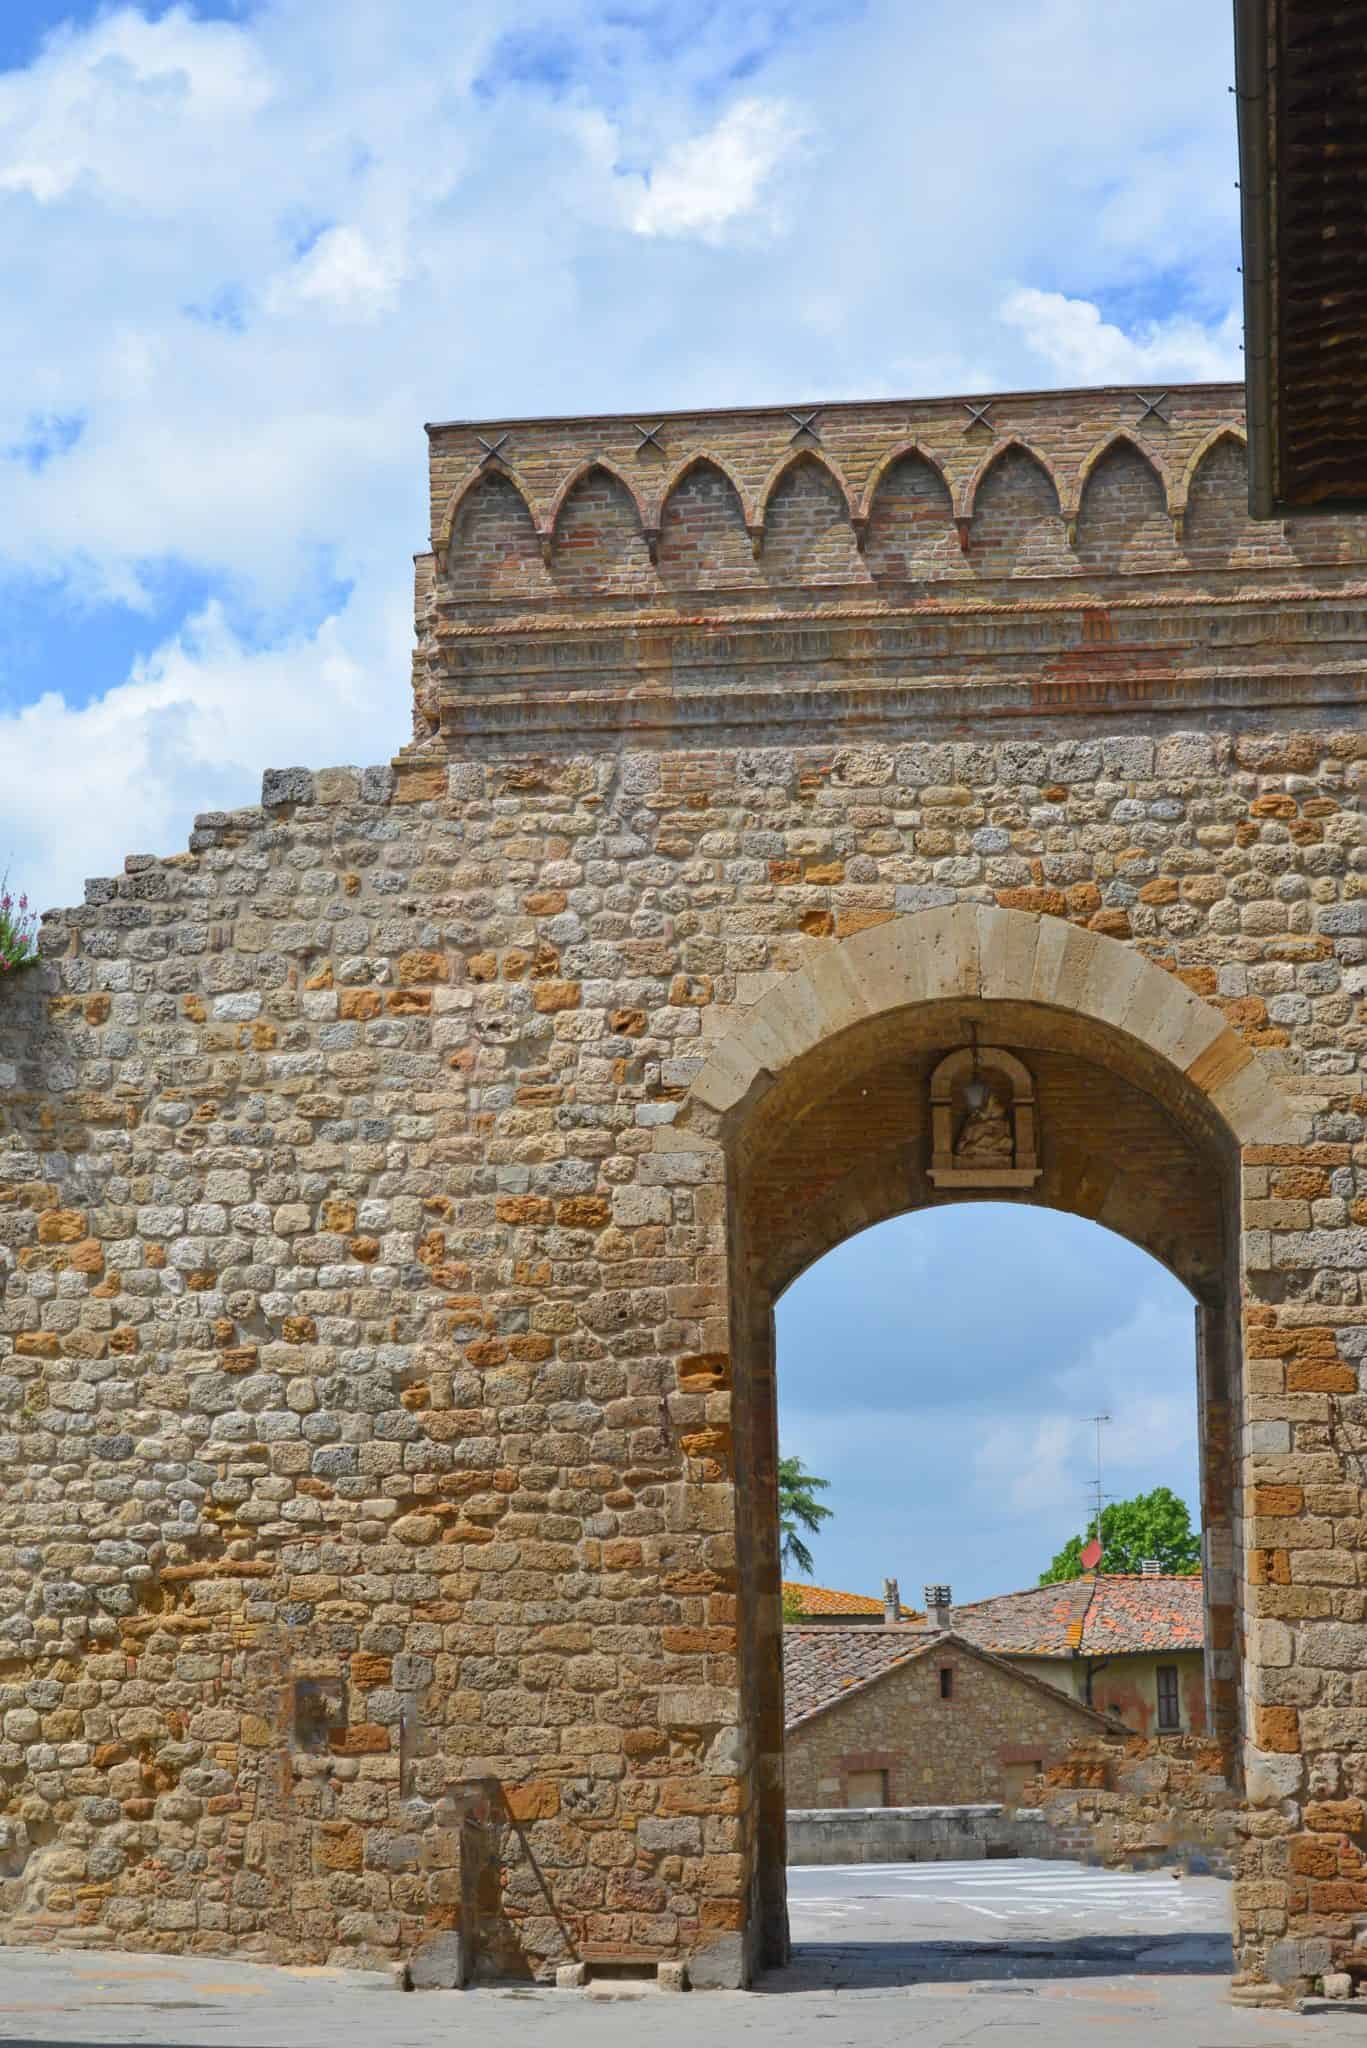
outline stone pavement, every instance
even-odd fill
[[[485,2048],[695,2048],[699,2038],[785,2048],[890,2048],[912,2039],[922,2048],[1085,2048],[1102,2039],[1185,2048],[1298,2048],[1298,2044],[1367,2042],[1367,2005],[1313,2015],[1238,2009],[1229,2004],[1228,1888],[1214,1880],[1118,1875],[1059,1864],[965,1865],[824,1869],[792,1872],[795,1962],[752,1995],[720,1992],[670,1998],[642,1984],[616,1984],[573,1994],[535,1987],[401,1995],[387,1974],[323,1969],[277,1969],[212,1959],[0,1949],[0,2041],[14,2048],[279,2048],[442,2048],[475,2030]]]

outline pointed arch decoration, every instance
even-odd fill
[[[1097,443],[1084,458],[1073,479],[1067,498],[1060,496],[1061,509],[1066,522],[1069,546],[1075,546],[1081,506],[1089,480],[1101,461],[1114,450],[1121,447],[1131,450],[1152,470],[1162,488],[1166,510],[1176,529],[1178,519],[1171,472],[1160,454],[1145,443],[1134,433],[1122,427],[1114,430]]]
[[[989,475],[1007,455],[1013,452],[1023,453],[1040,469],[1050,482],[1058,508],[1062,513],[1063,497],[1056,472],[1047,459],[1025,438],[1013,435],[1000,441],[987,451],[975,470],[962,487],[954,509],[962,550],[968,552],[970,531],[979,493]]]
[[[876,462],[867,480],[862,494],[851,516],[858,549],[863,554],[866,545],[869,523],[877,495],[885,479],[898,464],[909,457],[919,460],[936,478],[943,489],[953,517],[954,495],[948,479],[938,460],[919,441],[908,439],[896,445]]]
[[[548,559],[563,508],[576,486],[588,476],[599,471],[612,478],[625,492],[635,511],[652,563],[657,559],[659,525],[653,525],[647,508],[638,491],[629,478],[608,458],[600,454],[582,460],[563,480],[553,496],[545,521],[543,550]]]
[[[774,494],[788,471],[804,463],[814,463],[826,471],[838,489],[852,527],[856,526],[856,509],[853,494],[843,473],[825,451],[819,448],[791,448],[773,466],[758,495],[755,523],[750,526],[752,548],[757,558],[761,552],[769,510]]]
[[[702,448],[689,454],[676,465],[664,481],[649,508],[650,514],[656,524],[660,524],[670,499],[692,471],[700,467],[709,467],[719,472],[734,489],[748,531],[755,519],[754,503],[742,481],[725,458],[710,448]]]
[[[1230,421],[1219,425],[1208,432],[1193,450],[1178,485],[1173,507],[1174,532],[1179,544],[1183,538],[1183,529],[1191,489],[1204,462],[1217,446],[1228,439],[1247,452],[1247,437],[1243,427],[1236,422]]]
[[[461,480],[453,491],[440,526],[433,538],[433,550],[442,568],[446,568],[450,546],[460,514],[466,502],[478,488],[494,477],[510,486],[523,503],[545,554],[547,530],[529,488],[510,467],[500,462],[496,467],[477,463]]]
[[[742,519],[754,551],[758,552],[754,539],[757,524],[753,501],[742,482],[726,459],[708,447],[691,452],[676,464],[645,509],[645,533],[651,561],[656,563],[666,508],[674,494],[692,472],[700,468],[711,468],[721,475],[731,487],[741,510]]]

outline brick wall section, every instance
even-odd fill
[[[526,500],[544,583],[506,491],[479,481],[473,429],[432,430],[433,551],[416,564],[415,742],[389,768],[268,773],[261,806],[198,818],[187,852],[139,856],[44,925],[42,967],[0,988],[0,1379],[6,1458],[0,1521],[0,1898],[8,1938],[378,1960],[460,1921],[471,1888],[448,1811],[484,1813],[476,1926],[481,1968],[543,1976],[574,1950],[689,1957],[697,1981],[734,1981],[781,1944],[781,1720],[771,1695],[779,1616],[766,1329],[773,1277],[747,1265],[745,1192],[783,1141],[789,1029],[762,1023],[778,991],[815,973],[836,1015],[865,941],[892,934],[912,977],[961,908],[1059,970],[1046,1001],[934,1000],[838,1029],[802,1059],[790,1099],[805,1115],[864,1064],[891,1082],[898,1014],[918,1055],[982,1022],[1076,1093],[1089,1070],[1166,1136],[1173,1187],[1135,1184],[1097,1097],[1085,1132],[1042,1129],[1049,1198],[1122,1223],[1176,1262],[1166,1197],[1200,1217],[1212,1685],[1255,1812],[1238,1912],[1244,1974],[1294,1987],[1324,1943],[1349,1954],[1367,1899],[1357,1868],[1364,1764],[1356,1408],[1367,1330],[1360,996],[1366,928],[1357,815],[1363,548],[1351,524],[1254,544],[1224,483],[1230,547],[1193,560],[1177,532],[1200,447],[1237,423],[1237,393],[1195,386],[1135,435],[1168,475],[1171,549],[1142,577],[1086,563],[1066,535],[1086,457],[1135,417],[1125,392],[1003,397],[979,430],[956,401],[833,407],[816,423],[850,526],[809,468],[812,545],[781,584],[766,568],[766,490],[794,445],[779,411],[671,418],[656,457],[626,420],[517,424],[503,482]],[[786,1253],[818,1252],[912,1194],[910,1142],[851,1095],[843,1128],[852,1181],[806,1188],[794,1154]],[[668,582],[650,555],[670,479],[708,451],[733,480],[746,534],[697,541],[698,587]],[[954,533],[877,528],[904,569],[889,583],[859,545],[879,477],[913,441],[944,471]],[[973,479],[1004,466],[986,510],[1017,518],[1022,552],[984,572]],[[1163,992],[1124,1026],[1079,1020],[1133,965]],[[752,1024],[771,1063],[723,1110],[715,1080]],[[1273,1083],[1289,1109],[1272,1136],[1235,1141],[1239,1104]],[[1036,472],[1005,452],[1017,435],[1051,468],[1060,512],[1043,510]],[[588,482],[556,522],[557,495],[607,461],[618,485]],[[1337,1876],[1293,1869],[1332,1836]]]
[[[785,1743],[786,1799],[792,1809],[850,1805],[849,1780],[852,1772],[886,1771],[888,1805],[949,1805],[999,1802],[1012,1782],[1008,1769],[1034,1759],[1053,1764],[1096,1722],[1086,1710],[995,1661],[952,1643],[902,1664],[788,1730]],[[952,1696],[946,1700],[940,1694],[941,1669],[951,1671]]]

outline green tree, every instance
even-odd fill
[[[829,1489],[830,1481],[807,1472],[799,1456],[780,1457],[778,1468],[778,1491],[781,1565],[793,1566],[810,1577],[814,1567],[812,1555],[799,1531],[815,1536],[833,1512],[815,1499],[818,1493]]]
[[[1101,1519],[1102,1556],[1099,1567],[1101,1574],[1138,1573],[1143,1559],[1157,1559],[1164,1573],[1193,1574],[1200,1570],[1200,1536],[1192,1527],[1188,1506],[1167,1487],[1161,1486],[1127,1500],[1112,1502],[1103,1508]],[[1085,1570],[1080,1553],[1095,1531],[1091,1525],[1084,1533],[1073,1536],[1039,1578],[1040,1585],[1080,1578]]]

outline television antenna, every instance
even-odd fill
[[[1102,1432],[1105,1425],[1109,1425],[1112,1419],[1108,1413],[1099,1413],[1090,1418],[1095,1427],[1096,1435],[1096,1463],[1095,1478],[1091,1484],[1094,1495],[1093,1534],[1095,1542],[1100,1546],[1102,1539],[1102,1513],[1104,1502],[1111,1497],[1103,1492]]]

